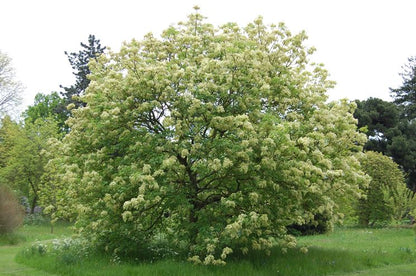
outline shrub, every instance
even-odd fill
[[[29,258],[37,256],[55,256],[57,261],[61,264],[66,265],[72,265],[78,263],[80,263],[88,258],[93,251],[87,244],[85,240],[77,238],[64,238],[62,239],[55,239],[51,242],[46,243],[41,241],[36,242],[32,244],[20,253],[20,255],[26,257],[24,258]]]
[[[369,151],[362,156],[360,161],[363,169],[371,178],[369,185],[362,188],[364,195],[358,202],[356,210],[360,224],[364,226],[382,226],[387,224],[393,220],[400,220],[409,206],[402,205],[409,205],[409,193],[405,192],[407,190],[403,174],[396,163],[390,158],[380,153]]]
[[[27,225],[45,225],[50,224],[50,220],[41,213],[35,213],[33,214],[27,214],[24,219],[24,224]]]
[[[316,214],[313,221],[308,223],[302,224],[293,224],[288,226],[287,228],[289,233],[295,236],[303,236],[308,235],[321,234],[326,233],[332,230],[331,217],[328,215],[320,214]]]
[[[5,185],[0,185],[0,234],[9,233],[11,232],[19,226],[20,226],[23,220],[24,214],[22,207],[19,203],[12,191]]]

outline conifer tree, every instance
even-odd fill
[[[61,94],[65,100],[65,105],[67,106],[72,103],[74,104],[76,108],[86,105],[79,98],[79,96],[83,95],[90,82],[87,76],[91,73],[88,65],[91,59],[96,59],[100,54],[104,53],[106,47],[102,47],[99,39],[95,39],[95,35],[89,35],[87,44],[81,43],[82,50],[77,52],[73,52],[69,53],[65,51],[65,56],[66,54],[73,70],[76,80],[75,84],[68,87],[60,86],[65,90]]]

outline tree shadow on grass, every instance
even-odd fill
[[[234,275],[238,276],[255,275],[324,275],[341,274],[367,270],[391,264],[391,255],[383,255],[377,252],[370,252],[346,250],[326,249],[315,247],[310,247],[308,253],[303,253],[298,249],[289,249],[287,253],[282,253],[281,248],[274,248],[269,257],[263,252],[254,251],[246,255],[236,253],[231,255],[227,260],[227,265],[223,266],[213,266],[195,265],[189,262],[182,260],[165,259],[154,262],[126,263],[114,264],[107,258],[102,258],[92,257],[80,262],[68,264],[64,262],[56,256],[51,256],[37,257],[32,260],[24,260],[27,265],[36,267],[54,273],[59,272],[63,275],[114,275],[118,276],[125,275],[223,275],[231,276]]]
[[[364,252],[356,252],[344,250],[325,249],[314,247],[310,247],[307,253],[303,253],[298,249],[290,249],[284,254],[280,248],[274,248],[269,256],[262,252],[252,252],[247,255],[242,255],[236,254],[229,259],[226,270],[230,270],[232,276],[240,274],[235,269],[243,263],[251,268],[252,274],[265,275],[324,275],[351,272],[359,270],[368,269],[384,265],[383,261],[379,259],[373,254],[367,254]]]

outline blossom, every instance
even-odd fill
[[[227,255],[231,254],[233,251],[231,248],[227,247],[223,248],[221,256],[221,259],[224,259],[222,260],[226,259]]]

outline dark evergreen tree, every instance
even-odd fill
[[[395,162],[398,163],[405,173],[408,187],[416,193],[416,122],[409,120],[409,116],[405,115],[406,111],[405,106],[396,104],[392,102],[388,102],[377,98],[370,98],[364,101],[356,101],[357,107],[354,115],[358,120],[358,128],[367,127],[367,132],[368,140],[364,148],[366,150],[380,152],[388,156],[392,157]]]
[[[396,163],[400,165],[405,172],[408,186],[412,191],[416,192],[416,123],[412,121],[402,120],[398,126],[396,134],[391,140],[391,142],[387,147],[387,151],[388,155],[392,157]]]
[[[367,127],[367,132],[368,140],[365,146],[365,150],[368,150],[380,152],[387,155],[387,146],[391,141],[394,136],[398,135],[398,128],[400,117],[400,108],[392,102],[388,102],[377,98],[370,98],[364,101],[356,100],[357,108],[353,116],[358,120],[358,128]]]
[[[402,76],[403,80],[403,84],[399,88],[395,89],[390,88],[393,99],[394,97],[394,102],[398,105],[404,108],[403,116],[409,120],[416,118],[416,56],[408,59],[408,63],[403,67],[403,71],[400,75]]]
[[[87,44],[81,43],[82,51],[69,53],[65,51],[65,55],[66,54],[74,72],[73,73],[76,78],[75,84],[69,87],[65,87],[61,86],[64,90],[61,94],[65,101],[66,106],[74,102],[76,108],[86,105],[77,98],[84,93],[90,82],[90,80],[86,77],[90,74],[90,70],[88,64],[91,59],[96,58],[103,53],[106,47],[101,47],[100,40],[96,39],[94,35],[89,35]]]

